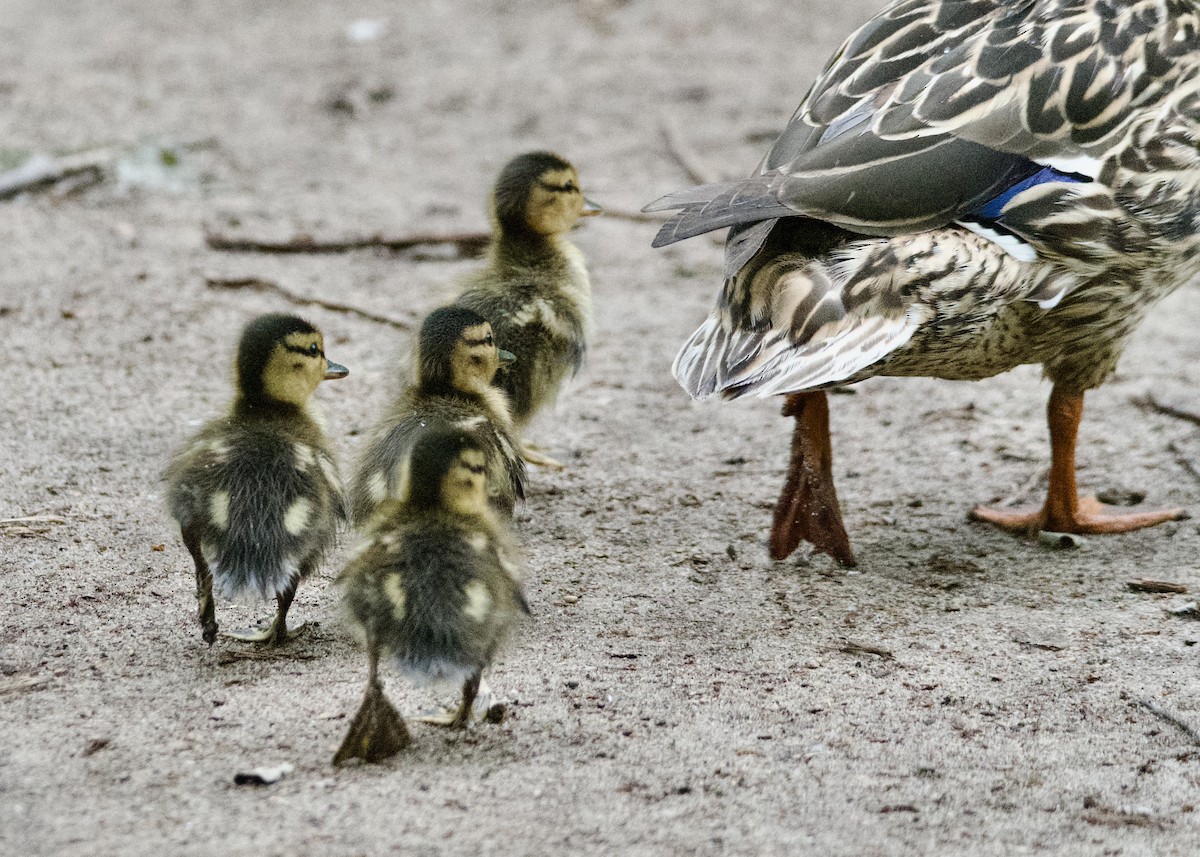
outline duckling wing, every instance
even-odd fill
[[[829,222],[866,235],[893,235],[927,230],[966,218],[1049,164],[1074,181],[1095,179],[1102,161],[1121,144],[1131,121],[1162,101],[1200,53],[1200,17],[1194,8],[1146,2],[1131,5],[1050,0],[1014,4],[997,0],[899,0],[862,27],[837,51],[751,179],[671,194],[647,210],[682,209],[661,228],[654,244],[659,246],[717,228],[800,215]],[[742,236],[742,245],[727,262],[727,277],[761,245],[762,236]]]
[[[969,232],[947,228],[901,239],[866,239],[843,242],[812,254],[764,252],[726,283],[716,309],[680,350],[672,369],[678,381],[695,399],[719,394],[732,398],[750,394],[765,396],[819,388],[868,377],[906,348],[928,353],[925,373],[953,377],[994,374],[991,364],[972,366],[971,360],[990,360],[979,343],[998,314],[1017,302],[1053,305],[1075,286],[1075,279],[1048,265],[1030,266],[1011,258],[993,244]]]

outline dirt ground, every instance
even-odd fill
[[[979,384],[877,379],[832,400],[837,484],[860,566],[847,572],[821,556],[771,564],[764,543],[790,440],[776,400],[694,406],[669,377],[673,352],[707,312],[719,283],[721,248],[704,238],[654,252],[653,225],[615,217],[591,219],[576,235],[593,271],[597,325],[588,365],[532,435],[569,469],[536,473],[520,520],[533,618],[495,666],[491,682],[512,716],[455,736],[415,723],[413,747],[385,765],[332,769],[330,759],[362,694],[366,660],[338,621],[337,555],[300,591],[294,615],[318,624],[273,660],[245,660],[232,640],[205,648],[195,622],[192,567],[164,511],[159,473],[170,450],[229,400],[229,354],[245,320],[293,305],[274,293],[209,289],[205,277],[265,278],[296,292],[411,321],[440,303],[475,262],[362,251],[320,257],[222,253],[205,248],[203,228],[269,237],[482,229],[486,188],[511,154],[545,146],[574,160],[591,198],[620,212],[690,183],[661,140],[663,118],[718,172],[749,172],[840,38],[875,11],[879,0],[674,3],[647,0],[330,2],[0,0],[0,169],[33,154],[113,148],[119,167],[101,184],[0,202],[0,335],[6,364],[0,374],[0,517],[51,515],[62,521],[0,529],[0,852],[9,855],[701,854],[826,855],[1190,855],[1200,853],[1200,746],[1176,722],[1200,726],[1199,623],[1167,612],[1193,596],[1131,593],[1125,582],[1142,575],[1200,587],[1197,518],[1060,552],[966,521],[977,500],[1038,499],[1048,452],[1042,409],[1049,389],[1034,366]],[[1198,428],[1133,403],[1146,392],[1181,408],[1198,408],[1200,302],[1194,285],[1179,290],[1140,328],[1112,382],[1089,397],[1079,452],[1083,484],[1200,511]],[[360,317],[303,306],[352,375],[319,391],[343,471],[391,392],[407,333]],[[270,787],[234,786],[236,772],[285,762],[295,771]],[[407,715],[438,698],[388,675],[387,692]],[[267,605],[218,605],[226,628],[268,615]]]

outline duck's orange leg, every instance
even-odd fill
[[[1077,491],[1075,460],[1077,434],[1083,411],[1084,394],[1068,391],[1056,384],[1052,391],[1047,408],[1051,445],[1051,465],[1047,498],[1042,508],[1003,510],[979,506],[971,511],[972,517],[1010,530],[1032,535],[1039,531],[1085,534],[1120,533],[1151,526],[1186,516],[1184,510],[1179,508],[1150,511],[1118,511],[1091,496],[1080,498]]]
[[[770,543],[770,556],[776,560],[787,558],[804,539],[813,544],[815,549],[828,554],[845,566],[857,565],[842,521],[832,474],[832,458],[827,397],[823,391],[787,395],[782,414],[795,418],[789,473],[775,510]]]

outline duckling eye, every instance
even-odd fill
[[[494,340],[493,335],[489,333],[485,336],[484,341],[487,346],[494,346]]]
[[[566,192],[573,193],[578,191],[577,185],[573,181],[569,181],[561,188]]]
[[[320,349],[316,342],[311,343],[308,349],[308,353],[313,356],[316,356],[320,354]]]

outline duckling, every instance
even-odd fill
[[[261,632],[229,634],[249,641],[282,644],[287,638],[286,616],[300,581],[313,571],[334,541],[338,525],[348,517],[339,476],[322,429],[307,408],[310,397],[322,380],[346,377],[348,369],[326,359],[322,333],[310,323],[292,315],[272,314],[253,319],[243,331],[235,362],[236,394],[229,413],[206,424],[174,457],[165,471],[169,511],[180,527],[183,541],[195,563],[200,624],[204,641],[211,646],[218,632],[212,589],[225,597],[250,596],[277,599],[277,612],[271,625]]]
[[[967,380],[987,378],[1023,364],[1041,364],[1053,385],[1047,409],[1051,466],[1047,496],[1041,505],[1021,510],[975,507],[972,517],[1018,532],[1120,533],[1179,519],[1183,509],[1131,510],[1113,508],[1077,492],[1075,455],[1085,394],[1109,379],[1131,334],[1154,304],[1200,273],[1200,12],[1195,2],[896,0],[849,37],[831,59],[751,178],[674,193],[648,209],[679,209],[656,236],[655,247],[727,226],[725,281],[715,309],[679,352],[673,371],[684,388],[696,398],[787,395],[784,413],[796,419],[790,475],[777,505],[771,555],[783,559],[805,538],[848,565],[854,561],[833,488],[826,389],[878,376],[920,376]]]
[[[448,681],[462,683],[460,707],[448,718],[430,720],[455,729],[467,726],[485,668],[490,665],[500,645],[529,609],[516,578],[516,548],[512,533],[491,508],[486,489],[490,455],[486,443],[477,433],[458,429],[436,429],[420,435],[406,460],[398,498],[382,503],[366,529],[363,545],[339,577],[351,625],[364,642],[369,656],[369,674],[365,699],[334,759],[334,765],[355,757],[374,762],[393,755],[409,743],[403,720],[384,696],[377,669],[381,652],[391,657],[401,671],[417,682]]]
[[[555,399],[565,375],[576,373],[583,363],[591,316],[591,286],[583,256],[566,236],[580,218],[600,214],[602,209],[584,197],[575,168],[569,162],[547,151],[518,155],[502,169],[492,190],[491,213],[494,231],[486,267],[469,278],[456,303],[474,310],[491,322],[499,345],[520,355],[520,361],[499,374],[495,383],[509,396],[515,427],[522,433],[537,412]],[[562,467],[554,460],[526,448],[526,460],[543,466]]]
[[[420,435],[432,429],[452,427],[477,432],[489,456],[488,498],[497,511],[511,517],[516,501],[524,498],[525,469],[514,434],[506,395],[492,384],[499,367],[515,362],[512,353],[498,348],[490,325],[481,315],[465,307],[449,306],[434,310],[421,325],[413,361],[416,377],[379,421],[359,460],[351,491],[354,520],[360,525],[366,524],[379,504],[404,492],[399,467]]]

